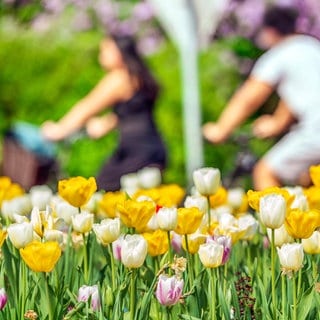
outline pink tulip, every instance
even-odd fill
[[[4,288],[1,288],[0,291],[0,310],[2,310],[5,306],[7,302],[7,296],[6,292]]]
[[[176,304],[180,299],[182,294],[184,282],[183,279],[180,279],[175,276],[169,277],[166,275],[160,275],[159,278],[156,290],[156,297],[159,302],[163,305],[166,306],[170,306]]]
[[[100,309],[100,299],[99,295],[98,286],[97,285],[89,286],[84,285],[79,288],[78,296],[78,300],[79,302],[81,301],[86,302],[90,300],[91,302],[91,307],[94,311]]]

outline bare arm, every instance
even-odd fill
[[[273,87],[266,83],[250,77],[243,85],[233,96],[220,116],[216,123],[209,122],[203,126],[203,133],[206,139],[214,143],[218,143],[222,142],[231,134],[233,130],[245,121],[252,113],[256,111],[271,94],[273,91]]]
[[[99,113],[106,108],[111,106],[117,102],[129,98],[133,93],[134,89],[127,73],[121,70],[117,70],[106,76],[94,87],[90,93],[73,106],[71,110],[61,119],[57,123],[49,121],[43,124],[42,131],[45,137],[50,140],[61,140],[70,135],[85,125],[86,122],[93,116]]]
[[[283,100],[280,101],[273,115],[264,115],[260,117],[254,122],[253,127],[253,132],[256,136],[260,138],[264,138],[273,137],[279,135],[287,130],[290,126],[296,119]]]
[[[98,117],[94,117],[88,120],[86,124],[86,130],[88,134],[91,138],[96,139],[100,138],[105,135],[109,132],[116,128],[118,122],[118,118],[117,117],[114,113],[111,112],[103,116]]]

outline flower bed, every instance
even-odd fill
[[[194,172],[194,191],[189,194],[178,185],[159,185],[158,173],[153,170],[141,172],[135,177],[135,186],[116,192],[97,191],[94,178],[77,177],[59,181],[57,195],[46,185],[34,187],[27,193],[19,186],[6,177],[0,177],[0,195],[2,227],[0,233],[1,255],[0,288],[0,319],[220,319],[319,319],[318,306],[320,302],[319,289],[319,268],[320,234],[317,229],[320,225],[319,199],[320,189],[320,166],[313,166],[310,170],[314,185],[307,189],[295,188],[270,188],[259,192],[251,190],[247,192],[240,188],[227,190],[220,185],[220,170],[212,168],[203,168]]]

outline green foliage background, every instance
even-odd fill
[[[0,39],[0,59],[1,63],[0,82],[0,127],[2,134],[14,120],[20,120],[39,124],[48,119],[58,120],[75,102],[86,94],[104,74],[97,61],[99,42],[102,36],[96,31],[78,33],[36,34],[8,22],[1,24]],[[164,176],[164,183],[176,182],[182,185],[186,183],[184,168],[184,157],[181,92],[178,54],[170,41],[166,41],[158,52],[146,58],[161,86],[162,90],[156,109],[156,120],[169,151],[169,165]],[[215,42],[206,50],[200,53],[199,60],[200,85],[203,116],[203,121],[215,120],[242,79],[233,58],[229,54],[234,48],[231,42],[219,40]],[[72,144],[60,143],[58,157],[62,165],[63,176],[81,175],[86,176],[95,175],[102,163],[113,151],[117,142],[116,132],[96,141],[83,137]],[[219,167],[224,175],[232,169],[235,154],[238,150],[237,146],[227,143],[219,146],[205,145],[205,165]],[[260,156],[266,149],[269,143],[260,143],[254,140],[251,143],[254,151]],[[244,50],[242,45],[239,50],[242,56]]]

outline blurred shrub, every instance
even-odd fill
[[[64,37],[52,35],[41,36],[8,24],[0,31],[0,58],[2,62],[2,71],[0,75],[0,103],[1,129],[9,125],[10,121],[21,120],[39,124],[48,119],[59,119],[77,100],[85,95],[95,84],[103,74],[97,62],[98,46],[101,36],[98,32],[80,33]],[[156,109],[156,119],[169,151],[169,165],[164,177],[166,182],[185,183],[181,95],[179,64],[177,53],[171,43],[165,43],[158,52],[147,58],[149,64],[161,84],[162,90]],[[237,69],[237,62],[231,53],[227,44],[222,41],[217,41],[206,51],[201,53],[199,58],[200,84],[202,99],[203,121],[215,120],[242,79]],[[79,139],[71,145],[60,143],[59,148],[59,158],[62,164],[62,175],[94,175],[102,163],[112,152],[116,146],[117,134],[113,133],[95,142],[87,138]],[[234,156],[238,149],[236,145],[226,144],[218,146],[212,146],[205,144],[205,164],[218,167],[222,170],[223,174],[232,168]],[[266,149],[266,145],[260,143],[255,150],[259,155]]]

